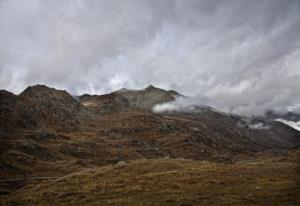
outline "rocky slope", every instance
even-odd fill
[[[56,90],[42,85],[38,85],[31,87],[29,87],[19,95],[15,95],[6,91],[1,90],[0,97],[0,120],[1,124],[0,131],[15,130],[20,128],[33,129],[53,129],[68,130],[76,128],[79,124],[79,120],[77,116],[80,108],[80,103],[77,101],[69,94],[65,91]]]

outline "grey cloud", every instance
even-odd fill
[[[127,0],[87,1],[79,0],[53,1],[31,0],[0,0],[0,87],[17,93],[23,90],[26,86],[39,83],[69,90],[72,94],[91,93],[104,93],[124,87],[141,89],[150,83],[167,89],[174,89],[200,100],[199,104],[208,104],[224,111],[248,115],[258,115],[269,109],[284,110],[299,110],[300,72],[300,2],[296,0],[255,0],[251,1],[219,0]]]

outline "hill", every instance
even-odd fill
[[[15,95],[6,91],[2,91],[0,94],[0,108],[1,114],[0,118],[1,124],[0,131],[15,130],[20,128],[33,129],[51,129],[68,130],[76,128],[79,124],[79,120],[77,114],[80,108],[80,103],[77,101],[69,94],[65,91],[58,90],[41,85],[38,85],[29,87],[19,95]]]

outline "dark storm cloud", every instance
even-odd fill
[[[122,87],[142,88],[149,84],[152,84],[169,89],[175,89],[185,94],[193,96],[202,104],[209,104],[222,110],[243,114],[260,114],[269,109],[275,109],[279,111],[291,110],[300,111],[300,95],[300,0],[239,0],[153,0],[149,1],[131,0],[84,1],[80,0],[51,1],[31,0],[0,0],[0,87],[15,92],[19,92],[29,85],[40,83],[68,90],[73,93],[105,93]]]

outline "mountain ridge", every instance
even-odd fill
[[[60,176],[80,171],[86,168],[92,168],[129,160],[156,158],[176,159],[183,158],[198,161],[208,161],[227,164],[250,159],[261,154],[270,153],[274,155],[284,154],[300,145],[300,132],[282,123],[262,118],[248,118],[226,114],[210,108],[200,109],[195,112],[178,112],[154,113],[151,109],[153,105],[175,100],[174,92],[152,87],[141,90],[133,91],[124,90],[103,95],[80,95],[77,100],[65,91],[39,85],[28,89],[18,95],[0,90],[0,148],[1,152],[0,165],[4,179],[16,176],[37,176],[41,175],[54,176]],[[3,193],[8,194],[15,189],[3,189]]]

